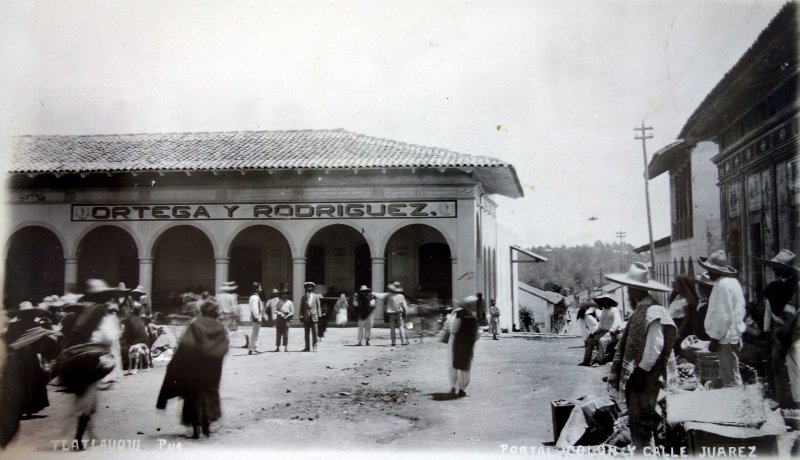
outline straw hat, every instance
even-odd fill
[[[26,310],[33,309],[34,307],[30,301],[24,301],[19,304],[19,310]]]
[[[710,278],[710,276],[708,272],[703,272],[702,274],[698,275],[697,276],[694,281],[698,284],[703,285],[710,287],[714,286],[716,282]]]
[[[313,288],[317,285],[314,282],[308,281],[303,284],[304,287],[311,287]]]
[[[403,288],[400,282],[396,281],[388,285],[388,290],[393,293],[401,293],[403,292]]]
[[[86,282],[86,287],[83,300],[101,302],[112,298],[119,293],[118,289],[109,286],[104,280],[98,279],[88,279]]]
[[[359,292],[368,291],[373,291],[368,286],[364,285],[362,285],[358,290]]]
[[[131,294],[137,294],[144,295],[147,293],[142,285],[138,285],[136,288],[131,291]]]
[[[593,299],[599,306],[604,307],[605,305],[609,305],[613,307],[617,306],[618,302],[609,296],[604,294],[599,296],[593,297]]]
[[[235,281],[227,281],[222,283],[218,290],[221,292],[231,292],[237,290],[238,288]]]
[[[119,293],[123,293],[131,291],[129,290],[131,289],[127,288],[124,282],[120,282],[117,287],[117,291],[119,291]]]
[[[800,272],[800,268],[795,266],[795,261],[796,257],[794,253],[786,249],[781,249],[776,256],[771,259],[759,259],[766,265],[767,265],[775,270],[782,271],[793,271]]]
[[[698,263],[703,267],[712,272],[722,275],[733,275],[737,274],[737,270],[730,266],[729,266],[725,252],[721,250],[716,250],[707,257],[698,257]]]
[[[629,287],[666,292],[671,290],[669,287],[657,281],[650,279],[650,273],[646,265],[640,262],[636,262],[631,265],[626,273],[607,274],[605,277],[610,280]]]

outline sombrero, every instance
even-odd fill
[[[368,291],[373,291],[368,286],[364,285],[362,285],[358,290],[359,292]]]
[[[104,301],[112,298],[119,293],[118,289],[110,287],[104,280],[98,279],[88,279],[86,282],[86,290],[83,299],[89,301]]]
[[[312,288],[316,286],[316,284],[314,282],[308,281],[303,284],[304,288],[305,287],[311,286]]]
[[[137,294],[144,295],[147,293],[142,285],[138,285],[136,288],[131,291],[131,294]]]
[[[771,259],[756,259],[761,261],[766,265],[778,271],[793,271],[800,272],[800,268],[795,266],[795,261],[796,257],[794,253],[786,249],[781,249],[776,256]]]
[[[613,306],[617,306],[618,302],[609,296],[607,295],[601,295],[599,296],[593,297],[593,299],[596,303],[602,307],[604,303]]]
[[[626,273],[620,273],[604,275],[607,279],[626,286],[643,289],[665,292],[669,292],[671,288],[657,281],[650,279],[650,272],[645,264],[641,262],[636,262],[631,265]]]
[[[697,284],[704,285],[709,287],[713,287],[715,285],[715,281],[711,279],[708,273],[709,272],[703,272],[702,274],[698,275],[697,276],[694,280]]]
[[[725,252],[721,250],[716,250],[707,257],[698,257],[698,264],[712,272],[722,275],[733,275],[737,274],[737,270],[730,266],[729,266]]]
[[[222,283],[222,286],[219,287],[219,291],[222,292],[230,292],[234,291],[239,288],[238,287],[235,281],[227,281]]]
[[[396,281],[388,285],[389,292],[397,293],[401,293],[404,291],[400,282]]]

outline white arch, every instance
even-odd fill
[[[183,226],[192,227],[199,230],[204,234],[211,245],[214,257],[219,257],[219,244],[210,230],[204,226],[193,222],[181,222],[171,222],[159,228],[157,232],[153,233],[149,241],[146,242],[146,246],[145,257],[155,257],[154,250],[156,241],[168,231],[176,227]]]
[[[125,232],[129,236],[131,237],[136,245],[137,256],[140,258],[147,256],[143,252],[143,245],[140,237],[126,224],[119,222],[99,222],[96,224],[90,225],[82,230],[75,239],[74,247],[71,253],[71,257],[76,257],[78,256],[77,252],[80,247],[82,242],[89,233],[94,230],[105,226],[109,226],[118,228]]]
[[[450,249],[451,257],[455,257],[457,247],[454,243],[453,239],[447,230],[440,225],[426,222],[401,222],[392,227],[382,235],[380,235],[383,239],[380,243],[381,250],[379,254],[386,254],[386,247],[392,236],[404,228],[413,225],[419,225],[428,226],[439,232],[445,240]]]
[[[8,259],[8,252],[10,248],[10,243],[19,230],[23,230],[28,227],[41,227],[51,232],[57,239],[61,247],[63,258],[67,258],[67,255],[71,252],[66,244],[66,240],[62,233],[58,228],[53,226],[49,223],[44,221],[31,221],[19,224],[14,226],[10,229],[9,236],[5,243],[4,252],[4,259]]]
[[[378,257],[375,248],[375,243],[368,233],[366,231],[364,227],[355,224],[349,221],[338,221],[334,222],[322,221],[307,229],[309,230],[301,237],[300,244],[297,248],[293,248],[293,257],[305,257],[305,251],[313,237],[321,230],[327,227],[339,224],[347,226],[353,229],[363,237],[369,248],[371,257]]]
[[[231,248],[233,243],[240,234],[252,227],[264,226],[277,231],[278,233],[282,235],[290,250],[290,252],[293,252],[292,244],[290,239],[283,228],[269,223],[259,222],[247,221],[237,225],[235,229],[229,234],[231,235],[226,241],[222,242],[223,256],[221,257],[229,257]],[[294,257],[291,253],[289,257]]]

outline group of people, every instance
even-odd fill
[[[676,277],[673,288],[651,279],[648,267],[641,263],[633,263],[626,273],[608,274],[605,278],[625,286],[633,311],[618,337],[607,381],[614,392],[624,396],[628,411],[632,445],[639,450],[651,444],[657,424],[656,403],[659,389],[666,385],[668,361],[682,352],[681,343],[707,341],[707,350],[718,357],[720,381],[724,387],[740,386],[743,382],[740,370],[740,356],[745,332],[767,336],[771,352],[769,376],[773,395],[783,407],[800,409],[800,315],[792,300],[797,301],[799,268],[795,264],[795,255],[784,248],[774,258],[761,261],[774,272],[775,278],[765,289],[765,315],[764,326],[748,317],[742,286],[736,278],[737,270],[728,264],[726,254],[721,250],[714,251],[707,257],[699,257],[698,262],[706,271],[694,279],[683,276]],[[590,350],[603,349],[601,343],[609,333],[599,321],[592,320],[587,310],[596,307],[589,306],[577,316],[590,327],[594,325],[595,333],[586,337],[586,352],[582,364],[586,365],[603,353],[593,354]],[[663,307],[650,292],[671,292],[669,305]],[[788,374],[791,397],[781,394],[785,386],[780,381],[781,375]],[[606,315],[606,324],[622,326],[616,315]],[[606,311],[610,302],[602,297],[593,300]]]
[[[2,338],[9,352],[0,376],[3,380],[0,425],[0,449],[13,438],[22,416],[34,413],[48,406],[47,384],[51,381],[74,395],[73,411],[76,417],[76,430],[72,446],[74,450],[84,450],[83,438],[92,416],[97,409],[98,391],[112,388],[112,384],[120,380],[124,362],[129,363],[130,374],[152,367],[150,347],[153,343],[152,311],[143,288],[126,289],[123,282],[114,288],[101,279],[89,279],[81,295],[51,296],[37,308],[24,302],[20,309],[9,313],[11,320]],[[179,397],[184,401],[181,423],[192,427],[193,437],[210,436],[210,424],[221,416],[219,390],[223,361],[230,344],[230,332],[240,318],[236,282],[225,282],[215,296],[205,295],[195,300],[196,315],[190,319],[168,366],[156,403],[157,409],[165,409],[170,398]],[[454,397],[462,397],[469,382],[474,345],[479,336],[480,316],[487,316],[481,297],[471,296],[444,308],[447,320],[450,394]],[[410,344],[404,330],[408,306],[401,283],[395,282],[388,284],[385,292],[375,292],[363,285],[352,298],[352,308],[358,320],[358,345],[369,345],[374,311],[379,300],[383,302],[389,321],[391,345],[395,346],[398,332],[401,346]],[[250,355],[257,352],[258,335],[262,319],[274,318],[276,330],[276,351],[287,351],[289,324],[296,312],[288,290],[281,286],[265,301],[262,295],[263,287],[255,282],[247,303],[253,325],[247,336]],[[320,296],[314,293],[315,283],[306,281],[298,313],[304,329],[305,351],[316,351],[321,337],[317,327],[322,315]],[[493,301],[489,311],[493,334],[496,340],[499,311]],[[345,296],[337,310],[346,310],[350,303]],[[343,315],[337,314],[339,323],[344,324]]]
[[[98,390],[107,389],[120,380],[126,363],[131,374],[152,367],[150,348],[158,330],[150,321],[151,311],[149,301],[142,285],[132,290],[121,283],[116,287],[110,287],[104,280],[88,279],[84,294],[49,295],[35,307],[28,301],[22,302],[18,309],[7,312],[9,321],[2,338],[8,352],[3,366],[1,398],[2,416],[0,423],[0,447],[5,446],[16,433],[20,419],[35,413],[48,406],[47,387],[50,380],[75,396],[73,409],[77,417],[77,429],[73,448],[83,449],[82,438],[90,419],[96,408]]]
[[[334,306],[336,324],[342,326],[347,323],[348,311],[352,309],[357,319],[357,346],[370,345],[374,313],[378,299],[384,303],[390,329],[391,346],[396,346],[398,334],[402,347],[410,344],[405,331],[408,306],[401,283],[394,282],[387,285],[386,292],[374,292],[367,285],[362,285],[350,301],[345,294],[341,293]],[[272,290],[272,294],[265,302],[261,283],[255,282],[248,300],[251,330],[245,337],[248,354],[259,354],[258,339],[260,329],[265,321],[273,321],[276,332],[275,352],[288,350],[290,324],[295,314],[295,306],[289,298],[290,291],[282,285],[278,288]],[[304,330],[304,345],[303,352],[317,351],[318,344],[324,336],[326,313],[323,308],[321,296],[313,291],[317,285],[313,282],[308,281],[303,284],[305,292],[301,298],[298,314]],[[238,322],[237,297],[234,293],[238,288],[234,282],[225,282],[216,297],[220,305],[224,323],[229,326]]]

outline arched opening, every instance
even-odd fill
[[[393,234],[386,245],[386,278],[387,282],[399,281],[403,284],[406,295],[412,299],[423,298],[438,298],[443,301],[449,300],[452,296],[452,279],[451,250],[444,236],[435,228],[422,224],[413,224],[402,228]]]
[[[82,239],[78,248],[78,286],[85,286],[86,279],[95,278],[102,279],[113,285],[123,281],[127,287],[132,288],[138,284],[139,276],[138,253],[136,244],[132,237],[123,229],[113,226],[101,226],[90,231]]]
[[[315,282],[318,286],[316,291],[327,297],[334,297],[343,292],[351,296],[361,284],[371,285],[371,260],[369,248],[363,235],[351,227],[340,224],[336,224],[322,228],[316,232],[309,242],[306,251],[306,280]]]
[[[51,231],[43,227],[32,226],[23,228],[15,232],[9,239],[9,247],[5,264],[4,305],[10,309],[15,309],[23,301],[28,300],[35,304],[47,296],[53,294],[64,295],[64,266],[63,249],[56,235]]]
[[[169,229],[159,236],[154,246],[153,279],[153,308],[158,311],[167,312],[180,307],[180,294],[187,292],[201,293],[205,291],[214,292],[214,262],[213,247],[205,234],[198,229],[187,225],[181,225]]]
[[[243,229],[233,240],[230,250],[230,261],[228,279],[236,282],[240,287],[239,293],[249,294],[252,282],[261,282],[264,288],[268,292],[282,284],[291,287],[292,279],[291,251],[288,242],[280,232],[270,226],[258,225]]]

